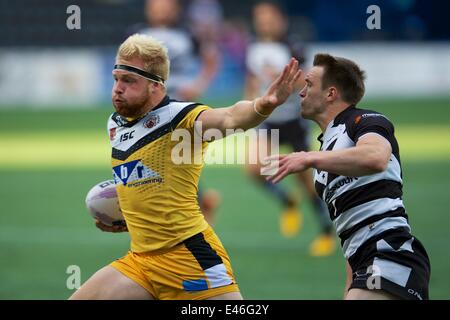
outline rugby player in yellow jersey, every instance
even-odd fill
[[[112,148],[112,165],[120,205],[128,227],[109,227],[97,222],[96,226],[105,231],[115,232],[130,231],[131,249],[125,256],[100,269],[72,295],[72,299],[242,299],[238,286],[234,277],[229,258],[219,239],[202,215],[197,200],[198,181],[202,167],[202,161],[174,161],[174,150],[181,140],[172,138],[179,133],[190,133],[192,137],[209,129],[217,129],[224,134],[227,129],[248,129],[256,126],[289,97],[301,72],[295,59],[291,60],[277,79],[273,82],[264,95],[252,101],[240,101],[229,107],[213,109],[201,104],[171,100],[166,94],[164,83],[168,79],[169,61],[166,48],[155,39],[144,35],[132,35],[119,47],[113,72],[115,83],[112,90],[112,99],[116,112],[109,118],[108,127]],[[207,143],[200,137],[200,154],[204,152]],[[195,155],[195,137],[188,142]]]

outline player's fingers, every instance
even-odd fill
[[[112,233],[118,232],[122,232],[121,229],[122,226],[110,226],[105,224],[98,220],[96,220],[95,223],[96,227],[105,232],[114,232]]]
[[[106,232],[110,232],[112,231],[111,227],[108,226],[97,220],[96,220],[95,224],[97,228],[101,230]]]
[[[121,226],[113,226],[114,230],[113,232],[124,232],[128,231],[127,226],[119,225]]]
[[[284,169],[279,171],[276,175],[275,174],[272,180],[271,178],[271,182],[275,184],[279,182],[287,176],[289,172],[288,171],[285,167]]]
[[[297,82],[301,75],[303,71],[300,69],[298,69],[293,78],[291,81],[292,84],[295,84]]]
[[[261,174],[265,176],[271,176],[276,173],[279,169],[278,161],[277,163],[273,163],[269,165],[265,166],[261,168]]]
[[[95,226],[100,229],[101,229],[103,225],[100,221],[96,219],[95,222]]]
[[[298,61],[293,57],[292,56],[288,64],[290,70],[296,65],[294,64]]]
[[[277,85],[281,85],[286,83],[288,80],[292,69],[292,65],[293,61],[292,60],[284,67],[283,72],[279,78],[278,77]]]
[[[274,184],[276,183],[275,181],[278,176],[278,173],[267,177],[266,180],[267,181]]]
[[[276,166],[272,166],[270,169],[274,171],[271,175],[269,172],[267,179],[266,177],[266,180],[270,181],[274,182],[273,181],[284,169],[284,168],[280,166],[274,167]],[[268,169],[267,171],[269,171]]]
[[[281,85],[285,80],[289,73],[289,68],[290,64],[289,64],[285,66],[282,72],[278,77],[275,82],[275,85]]]
[[[272,162],[273,161],[280,161],[284,159],[287,155],[285,154],[278,154],[270,156],[264,158],[263,161],[264,164],[268,164]]]
[[[289,74],[287,80],[288,83],[291,83],[295,76],[298,70],[298,66],[299,64],[297,60],[296,59],[292,59],[290,63],[290,67]]]

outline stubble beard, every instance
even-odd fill
[[[139,98],[134,101],[131,102],[127,100],[125,100],[118,102],[113,101],[113,104],[117,112],[122,116],[128,118],[137,118],[143,115],[145,112],[149,103],[148,95]]]

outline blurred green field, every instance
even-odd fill
[[[99,268],[126,253],[128,246],[128,235],[102,233],[95,228],[84,206],[84,198],[88,189],[97,182],[110,177],[108,140],[105,127],[108,109],[101,108],[91,111],[1,111],[0,142],[0,198],[2,203],[0,218],[0,299],[66,299],[72,292],[66,288],[66,268],[71,265],[80,265],[83,282]],[[239,166],[206,166],[201,181],[204,188],[212,187],[222,192],[223,202],[217,217],[216,230],[230,254],[238,282],[246,299],[341,299],[344,281],[344,259],[339,248],[333,256],[323,258],[310,258],[306,249],[317,233],[318,227],[307,202],[301,205],[306,217],[301,235],[293,239],[285,239],[278,233],[278,214],[281,208],[261,189],[249,181]],[[405,193],[404,199],[414,233],[425,245],[431,258],[432,272],[430,295],[432,299],[450,299],[450,258],[447,251],[450,246],[449,184],[450,178],[450,99],[436,99],[432,100],[417,100],[369,101],[362,104],[383,112],[395,122],[400,143],[404,173]],[[284,186],[299,191],[290,178]]]

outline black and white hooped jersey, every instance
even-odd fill
[[[345,257],[349,258],[368,239],[389,229],[400,228],[410,229],[402,198],[402,172],[398,144],[394,134],[394,128],[391,122],[383,115],[377,112],[356,108],[352,106],[340,113],[327,127],[324,133],[318,138],[321,143],[321,151],[326,151],[346,149],[354,146],[361,137],[367,134],[377,134],[385,138],[392,145],[392,153],[386,170],[380,173],[359,177],[347,177],[315,169],[314,175],[315,184],[318,194],[327,204],[330,216],[335,226],[337,233],[341,240]]]

